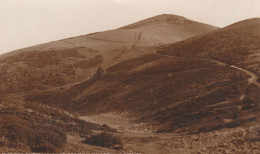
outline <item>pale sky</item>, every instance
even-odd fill
[[[235,22],[249,18],[260,17],[260,0],[0,0],[0,54],[10,51],[38,44],[61,39],[85,34],[117,28],[137,21],[161,14],[173,14],[183,16],[189,19],[221,27],[226,26]]]

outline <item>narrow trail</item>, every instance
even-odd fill
[[[250,84],[254,84],[258,86],[259,87],[260,87],[260,83],[258,83],[257,78],[258,80],[258,76],[254,73],[245,69],[232,65],[230,67],[237,69],[246,73],[252,77],[248,79],[248,83]]]
[[[106,66],[105,68],[108,68],[114,65],[118,62],[123,61],[124,57],[128,57],[127,56],[131,50],[137,50],[136,47],[136,46],[139,42],[142,36],[142,31],[138,32],[135,34],[135,36],[131,42],[127,42],[132,44],[130,45],[132,46],[128,46],[130,47],[126,50],[122,51],[119,58],[115,61]]]
[[[121,43],[130,43],[132,42],[120,41],[111,40],[99,38],[89,37],[85,37],[89,39],[90,39],[103,41],[108,42]]]
[[[197,58],[195,59],[199,59],[213,62],[221,66],[228,66],[228,65],[222,62],[215,60],[204,58]]]
[[[132,44],[131,49],[135,49],[137,44],[138,44],[142,36],[142,31],[141,31],[137,33],[133,41],[133,46]]]
[[[132,50],[135,50],[136,45],[137,45],[140,40],[142,36],[142,31],[138,32],[137,32],[132,42],[125,42],[109,40],[102,39],[89,37],[88,38],[111,42],[126,43],[132,43],[132,44],[128,50],[127,49],[126,53]],[[41,91],[52,90],[62,88],[73,86],[79,84],[83,82],[84,81],[81,81],[77,82],[61,86],[48,88],[43,90],[36,90],[37,91]],[[35,90],[30,90],[31,91],[20,92],[10,93],[13,94],[27,94],[35,92]],[[66,40],[64,40],[62,41],[70,44],[75,45],[75,44]],[[109,65],[105,67],[107,68],[115,64],[116,63],[112,63]],[[74,68],[74,64],[79,61],[74,62],[70,63]],[[90,79],[94,74],[93,72],[92,75],[87,79],[85,81]],[[120,61],[123,57],[121,56],[118,61]]]
[[[249,75],[251,77],[249,78],[248,79],[248,87],[250,84],[254,84],[259,87],[260,87],[260,83],[258,83],[257,78],[258,80],[258,76],[254,73],[250,71],[234,65],[229,65],[220,61],[206,58],[196,58],[194,59],[199,59],[213,62],[219,65],[224,67],[228,66],[232,68],[236,69],[245,73]],[[180,58],[176,56],[172,56],[160,54],[156,52],[153,53],[153,54],[166,57],[175,57]],[[240,96],[239,100],[242,100],[240,101],[244,100],[245,96],[245,93],[244,93]]]

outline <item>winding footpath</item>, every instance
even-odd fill
[[[250,71],[244,69],[233,65],[229,66],[236,69],[237,69],[246,73],[251,76],[248,80],[249,85],[250,84],[254,84],[258,86],[259,87],[260,87],[260,83],[258,81],[257,83],[258,76],[254,73]]]
[[[248,79],[248,85],[253,84],[254,84],[259,87],[260,87],[260,83],[257,81],[258,77],[256,74],[250,71],[234,65],[229,65],[220,61],[204,58],[196,58],[194,59],[198,59],[210,61],[215,63],[221,66],[228,66],[232,68],[236,69],[245,73],[249,75],[251,77],[249,78]],[[173,56],[160,54],[156,52],[153,53],[153,54],[166,57],[176,57],[178,56]],[[243,94],[241,95],[239,100],[243,100],[245,98],[245,94]]]

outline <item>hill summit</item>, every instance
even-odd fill
[[[140,21],[123,27],[121,28],[127,29],[138,28],[143,26],[147,26],[149,24],[160,24],[158,23],[165,24],[182,24],[196,22],[194,21],[193,21],[181,16],[169,14],[161,14],[163,15],[159,15]]]

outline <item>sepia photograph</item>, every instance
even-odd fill
[[[260,154],[260,0],[71,0],[0,0],[0,154],[11,154],[65,153],[72,154]]]

